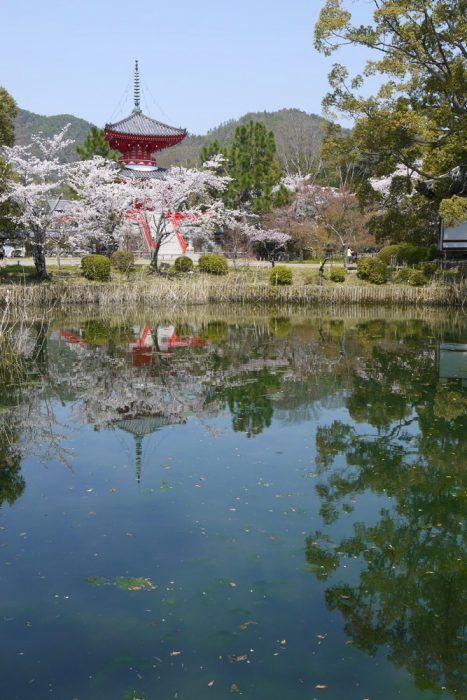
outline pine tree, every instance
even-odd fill
[[[228,173],[232,179],[228,192],[229,204],[235,208],[242,208],[247,206],[255,213],[261,213],[269,210],[273,202],[273,189],[280,182],[282,172],[276,154],[276,145],[273,132],[267,129],[263,124],[252,121],[248,124],[237,127],[228,156]]]
[[[282,171],[276,152],[276,144],[274,134],[263,124],[252,121],[236,128],[231,145],[221,145],[216,141],[212,142],[203,148],[200,156],[202,163],[219,153],[225,156],[225,167],[222,173],[230,177],[231,181],[224,198],[227,205],[234,209],[247,209],[253,213],[260,214],[268,211],[274,206],[281,206],[289,202],[290,196],[286,189],[279,185],[282,175]]]
[[[83,144],[76,147],[76,150],[81,160],[88,160],[95,156],[101,156],[109,160],[118,160],[118,153],[112,149],[104,137],[104,131],[95,126],[92,126]]]

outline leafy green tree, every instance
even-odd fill
[[[459,207],[465,212],[465,196],[467,192],[467,102],[465,98],[467,82],[467,3],[462,0],[373,0],[373,21],[367,25],[355,26],[342,0],[326,0],[315,29],[315,47],[328,56],[345,43],[372,50],[376,57],[367,63],[364,73],[351,79],[345,66],[336,64],[330,75],[331,91],[324,100],[325,107],[342,113],[355,119],[355,127],[350,135],[334,134],[327,146],[328,155],[335,149],[351,154],[360,168],[362,183],[368,185],[371,178],[389,176],[402,166],[406,171],[398,186],[404,185],[406,189],[388,201],[381,195],[374,197],[382,208],[375,232],[381,238],[400,240],[405,236],[410,239],[412,227],[419,231],[428,222],[428,240],[435,232],[434,220],[441,204],[441,213],[459,215]],[[362,96],[359,92],[365,77],[383,75],[385,79],[376,95]],[[410,226],[393,212],[401,206],[411,212]],[[414,188],[428,199],[413,197]]]
[[[17,111],[17,107],[15,101],[4,88],[0,86],[0,148],[3,146],[12,146],[14,142],[14,121]],[[0,203],[0,230],[3,237],[14,232],[14,227],[8,215],[12,209],[11,202]],[[6,183],[11,176],[11,170],[0,157],[0,195],[5,189]]]
[[[81,160],[88,160],[96,156],[100,156],[110,160],[118,161],[119,155],[116,151],[112,150],[109,144],[104,137],[104,131],[95,126],[92,126],[83,144],[76,147],[76,150]]]
[[[13,121],[17,113],[17,107],[15,101],[4,88],[0,86],[0,146],[12,146],[14,142],[14,123]]]

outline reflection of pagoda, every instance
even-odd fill
[[[153,364],[156,358],[155,351],[160,354],[168,354],[172,353],[174,349],[181,348],[204,347],[208,345],[208,341],[203,339],[198,336],[187,336],[179,337],[174,326],[158,326],[154,337],[149,327],[147,324],[144,328],[135,329],[136,337],[134,342],[130,343],[129,348],[132,354],[132,364],[135,366],[141,366]]]
[[[127,117],[113,124],[106,124],[104,133],[105,138],[113,149],[121,153],[119,163],[123,168],[122,175],[126,177],[135,177],[139,179],[144,179],[163,176],[164,170],[159,168],[152,154],[175,145],[185,139],[187,135],[186,130],[167,125],[144,115],[140,107],[140,86],[138,62],[136,60],[134,83],[134,107],[132,113]]]
[[[115,424],[118,428],[133,435],[135,440],[135,449],[136,457],[135,461],[136,473],[136,479],[139,484],[141,482],[142,468],[143,441],[145,436],[149,435],[173,423],[173,419],[163,416],[142,416],[120,421]]]

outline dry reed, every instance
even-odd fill
[[[59,283],[36,285],[7,285],[0,287],[0,307],[25,312],[29,308],[61,308],[76,305],[96,305],[106,309],[139,306],[152,306],[174,308],[204,304],[227,304],[231,303],[284,306],[325,306],[329,307],[349,305],[378,306],[452,306],[464,308],[467,304],[467,287],[461,284],[446,286],[430,286],[418,288],[388,285],[379,287],[369,286],[327,286],[311,285],[284,287],[272,287],[262,284],[233,283],[227,279],[215,280],[211,278],[177,279],[156,278],[149,281],[138,281],[122,283],[94,283],[78,285]]]

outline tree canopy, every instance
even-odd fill
[[[95,156],[100,156],[107,159],[117,161],[118,159],[118,153],[112,149],[104,137],[104,131],[95,126],[92,126],[83,144],[77,146],[76,150],[81,160],[86,160],[91,159]]]
[[[351,14],[342,0],[326,0],[315,29],[315,47],[328,56],[347,43],[371,50],[373,55],[361,75],[351,77],[343,65],[335,64],[329,77],[331,90],[324,100],[325,107],[355,119],[355,127],[350,135],[332,134],[326,147],[328,155],[340,140],[339,150],[358,163],[363,183],[368,184],[370,179],[391,175],[402,165],[405,169],[405,192],[400,192],[401,182],[395,183],[399,189],[397,204],[404,203],[417,191],[434,204],[433,209],[447,215],[454,206],[458,217],[467,214],[467,97],[467,2],[463,0],[373,0],[373,21],[367,25],[354,26]],[[383,81],[377,93],[369,96],[360,93],[364,79],[377,75],[383,76]],[[422,198],[409,199],[410,208],[426,217]],[[377,198],[381,201],[393,224],[394,201],[386,203],[380,194]],[[379,235],[391,238],[393,234],[390,229],[386,230],[384,217],[380,217]]]
[[[13,98],[4,88],[0,86],[0,148],[4,146],[12,146],[14,142],[14,118],[17,112],[17,107]],[[11,203],[3,202],[0,205],[0,229],[3,233],[12,232],[14,228],[9,216],[12,210]],[[0,195],[6,190],[8,180],[11,176],[11,170],[0,156]]]
[[[224,173],[229,176],[231,180],[225,195],[225,200],[228,206],[237,209],[247,209],[255,214],[261,214],[270,210],[272,206],[287,202],[289,198],[287,192],[279,185],[282,175],[282,171],[277,155],[276,143],[273,132],[263,124],[252,121],[236,128],[231,145],[221,146],[216,140],[202,149],[201,156],[201,161],[206,161],[218,152],[224,156]]]

